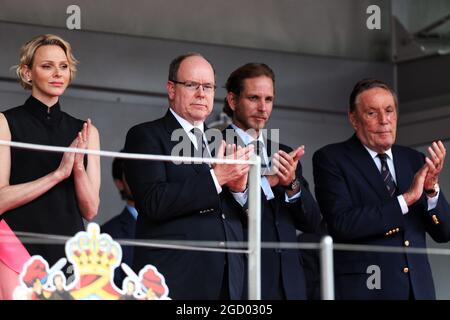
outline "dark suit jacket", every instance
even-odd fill
[[[136,229],[136,239],[192,240],[215,241],[223,245],[223,241],[243,241],[242,225],[233,207],[234,203],[218,195],[208,165],[204,164],[176,164],[172,162],[131,160],[126,162],[125,167],[126,178],[136,201],[139,214]],[[159,249],[138,246],[135,250],[134,268],[138,270],[147,264],[154,264],[165,277],[169,290],[169,296],[173,299],[219,299],[224,272],[228,273],[230,297],[235,300],[241,298],[243,293],[244,269],[243,255],[214,252]],[[169,110],[164,117],[151,122],[144,123],[131,128],[127,134],[125,151],[135,153],[169,155],[180,141],[171,141],[171,134],[176,129],[183,129]],[[183,139],[189,139],[185,133]]]
[[[135,235],[135,231],[136,221],[132,215],[128,210],[126,206],[121,213],[121,214],[114,217],[105,223],[101,227],[101,233],[107,233],[114,239],[134,239]],[[128,266],[132,267],[133,263],[134,247],[132,246],[121,245],[122,251],[122,262],[127,264]],[[119,265],[115,271],[114,281],[119,288],[122,288],[122,283],[125,277],[125,274]]]
[[[296,229],[308,232],[318,232],[321,219],[321,215],[317,204],[309,190],[308,182],[303,178],[301,165],[299,162],[296,174],[301,182],[301,197],[295,203],[286,203],[285,198],[285,189],[281,186],[277,186],[272,188],[275,198],[268,202],[261,188],[262,213],[261,240],[264,242],[297,242]],[[284,297],[288,299],[306,299],[306,288],[304,271],[297,250],[269,249],[262,249],[261,256],[261,293],[262,299],[278,299],[280,289]],[[243,146],[243,142],[237,135],[234,141],[228,141],[228,143],[233,143]],[[272,141],[268,140],[267,145],[268,156],[271,157]],[[280,144],[279,148],[287,152],[293,151],[287,146]],[[243,208],[239,206],[245,212],[246,206]],[[231,126],[226,129],[233,130]],[[225,137],[225,129],[223,133]],[[230,193],[228,189],[226,193]]]
[[[450,208],[441,190],[436,209],[428,211],[426,195],[409,208],[409,212],[404,216],[396,197],[391,198],[376,166],[370,155],[355,135],[347,141],[326,146],[315,153],[313,157],[314,175],[316,190],[316,196],[327,224],[329,232],[336,242],[340,242],[356,244],[404,247],[406,242],[410,247],[426,248],[425,237],[427,231],[436,242],[447,242],[450,236],[449,221]],[[435,293],[430,266],[426,255],[397,253],[334,251],[336,299],[408,299],[411,289],[416,299],[435,299]],[[424,163],[424,155],[410,148],[393,145],[392,150],[399,195],[405,193],[410,186],[414,176]],[[372,265],[379,266],[381,273],[381,288],[369,290],[366,282],[373,272],[366,269]]]
[[[310,300],[321,300],[321,277],[320,273],[321,269],[320,264],[320,251],[317,249],[300,249],[298,253],[301,264],[302,264],[305,276],[307,299]],[[319,243],[321,239],[325,233],[318,233],[302,233],[297,236],[298,243]]]

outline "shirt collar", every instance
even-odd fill
[[[195,126],[194,126],[189,122],[180,116],[170,108],[169,109],[172,114],[173,114],[176,119],[180,124],[185,131],[187,133],[191,133],[191,130],[195,127],[199,129],[204,133],[204,124],[202,121],[199,125]]]
[[[366,146],[364,145],[363,145],[367,151],[368,151],[372,158],[373,159],[377,158],[378,154],[378,152],[374,151]],[[389,160],[390,159],[393,160],[392,147],[384,152],[387,156]]]
[[[256,139],[253,138],[253,137],[243,130],[232,123],[231,125],[241,139],[244,143],[246,145],[247,145]],[[264,145],[264,139],[263,137],[262,132],[261,130],[257,140]]]
[[[138,212],[135,207],[132,206],[128,204],[127,203],[126,207],[128,211],[133,217],[136,221],[137,220]]]
[[[49,107],[36,98],[31,95],[26,101],[24,105],[27,110],[36,117],[41,120],[51,123],[60,119],[62,112],[60,106],[59,101],[55,104],[53,106]]]

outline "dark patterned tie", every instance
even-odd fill
[[[378,154],[378,156],[381,162],[381,174],[382,178],[391,197],[393,197],[396,193],[396,185],[390,172],[387,162],[387,155],[385,154]]]
[[[191,129],[191,131],[194,135],[197,142],[197,147],[194,151],[192,156],[199,157],[211,158],[211,155],[208,148],[207,147],[205,141],[203,137],[203,132],[199,129],[195,127]],[[208,166],[212,166],[209,163]]]

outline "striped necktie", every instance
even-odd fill
[[[387,162],[387,155],[385,154],[378,154],[378,156],[381,162],[381,174],[383,181],[385,184],[389,194],[392,198],[396,193],[396,185],[392,176],[389,169]]]
[[[194,149],[193,156],[198,157],[206,158],[210,158],[212,157],[208,147],[207,146],[205,142],[204,135],[202,131],[196,127],[195,127],[191,129],[191,132],[195,137],[197,143],[197,147],[192,149]],[[210,167],[211,167],[211,164],[206,164]]]

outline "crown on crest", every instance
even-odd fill
[[[75,268],[78,269],[79,275],[88,275],[110,276],[116,267],[120,264],[122,256],[122,251],[120,245],[107,234],[100,234],[100,227],[96,224],[89,224],[86,232],[80,232],[73,238],[67,241],[65,250],[69,261],[73,263]]]

